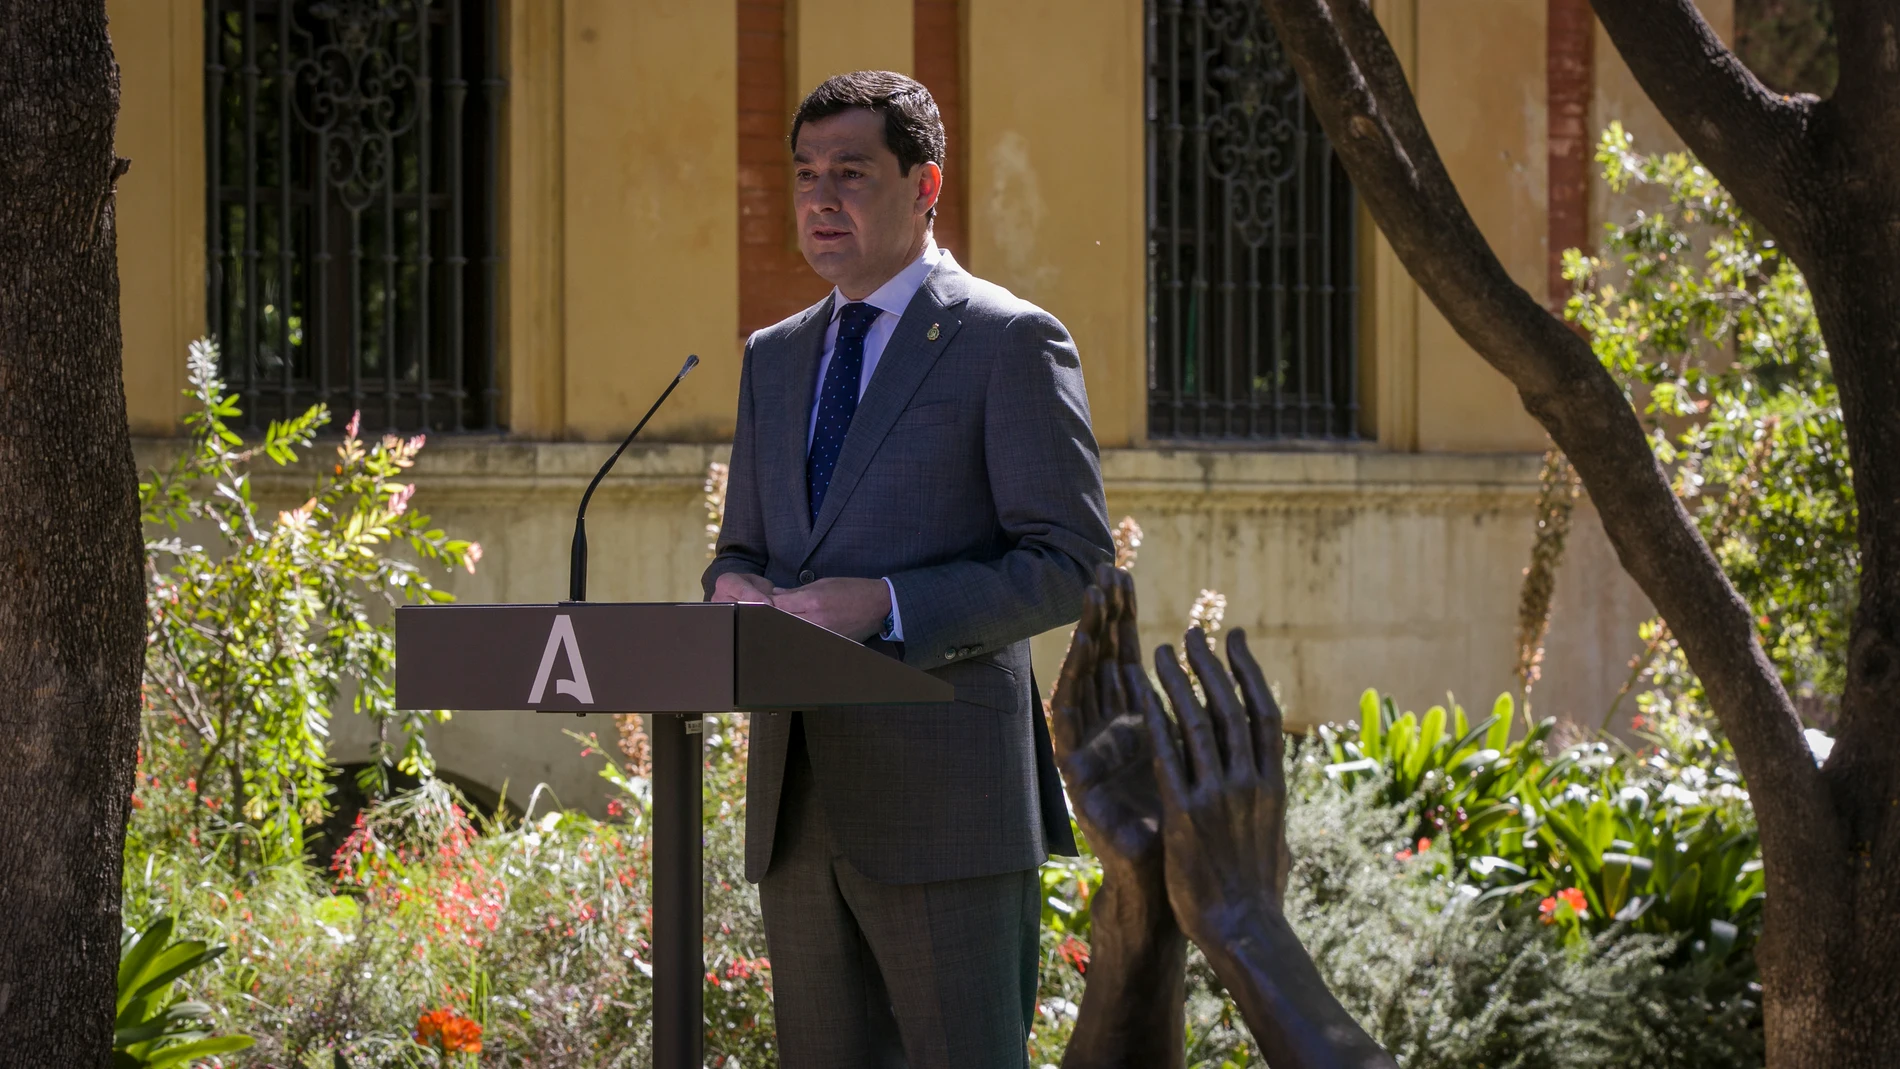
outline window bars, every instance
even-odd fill
[[[250,430],[323,401],[336,413],[360,410],[366,427],[400,431],[490,431],[499,429],[496,364],[499,243],[497,192],[502,94],[497,0],[206,0],[206,118],[209,318]]]
[[[1150,0],[1147,23],[1149,431],[1152,438],[1227,441],[1354,438],[1358,436],[1355,208],[1351,189],[1257,0]]]

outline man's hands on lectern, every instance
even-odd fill
[[[743,572],[726,572],[717,577],[711,602],[717,603],[773,604],[773,585],[762,576]]]
[[[883,633],[885,621],[892,611],[890,591],[883,579],[847,578],[823,578],[806,585],[794,588],[770,588],[769,603],[782,610],[856,641],[863,641]]]

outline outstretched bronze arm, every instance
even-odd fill
[[[1282,715],[1240,631],[1230,634],[1227,650],[1239,690],[1197,629],[1187,634],[1188,660],[1207,698],[1204,706],[1169,646],[1156,651],[1156,668],[1176,714],[1172,721],[1141,664],[1132,579],[1107,565],[1098,570],[1052,702],[1052,739],[1076,817],[1104,868],[1104,884],[1095,901],[1090,968],[1079,1018],[1063,1062],[1065,1069],[1135,1066],[1177,1069],[1184,1063],[1184,935],[1199,945],[1242,1011],[1269,1063],[1279,1069],[1396,1069],[1396,1062],[1366,1035],[1333,997],[1283,915],[1283,894],[1290,866],[1284,830],[1286,793]]]
[[[1230,632],[1226,650],[1241,693],[1210,650],[1204,633],[1195,628],[1186,634],[1187,656],[1207,700],[1204,707],[1169,646],[1155,651],[1156,669],[1176,714],[1172,723],[1145,677],[1138,688],[1127,681],[1149,725],[1161,800],[1165,881],[1174,914],[1239,1005],[1268,1063],[1279,1069],[1396,1069],[1398,1063],[1372,1040],[1334,998],[1284,917],[1283,898],[1291,863],[1284,828],[1286,793],[1282,715],[1241,631]]]
[[[1142,666],[1132,581],[1126,573],[1102,565],[1085,597],[1084,610],[1051,702],[1052,741],[1077,821],[1104,869],[1104,882],[1092,905],[1091,957],[1081,1009],[1063,1060],[1064,1069],[1178,1069],[1184,1064],[1185,938],[1169,906],[1161,852],[1162,807],[1153,774],[1153,751],[1147,726],[1126,681],[1138,679],[1140,688],[1153,695]]]

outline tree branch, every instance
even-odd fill
[[[1472,219],[1432,143],[1394,52],[1364,0],[1262,0],[1322,125],[1366,205],[1407,269],[1459,335],[1517,387],[1523,404],[1573,460],[1622,564],[1662,613],[1707,689],[1753,790],[1776,801],[1759,812],[1765,845],[1781,873],[1795,872],[1835,846],[1827,801],[1791,702],[1755,636],[1750,614],[1672,491],[1629,401],[1586,343],[1513,281]]]
[[[1599,20],[1645,93],[1689,148],[1771,232],[1786,240],[1801,229],[1795,213],[1802,200],[1798,191],[1812,184],[1820,168],[1809,135],[1818,101],[1810,95],[1784,97],[1767,89],[1719,38],[1691,0],[1591,0]]]

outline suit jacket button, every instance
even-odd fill
[[[943,655],[945,660],[954,660],[957,655],[957,651],[954,649],[946,649]]]
[[[809,584],[815,581],[817,577],[812,570],[807,569],[800,572],[798,578],[801,585],[805,584]]]

